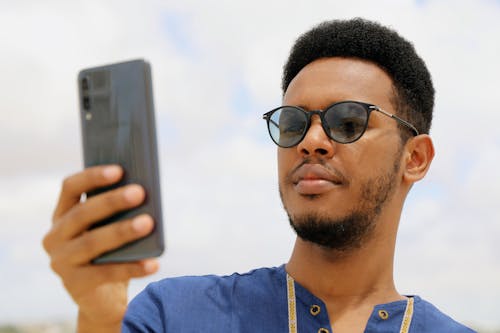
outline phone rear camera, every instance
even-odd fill
[[[89,84],[87,76],[86,78],[85,76],[82,80],[82,89],[83,91],[87,91],[89,88]]]
[[[84,110],[90,110],[90,100],[89,96],[84,96],[83,99],[83,106]]]

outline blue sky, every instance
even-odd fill
[[[499,1],[356,1],[346,2],[258,1],[249,2],[184,0],[180,1],[100,1],[48,2],[22,1],[0,4],[0,38],[3,44],[0,60],[1,129],[0,213],[3,221],[0,231],[0,324],[25,320],[74,318],[76,309],[53,273],[39,242],[48,228],[62,178],[82,168],[76,93],[76,74],[81,68],[139,57],[150,60],[153,70],[168,250],[161,260],[161,271],[153,277],[132,282],[131,297],[152,280],[174,275],[242,272],[260,266],[279,265],[287,261],[294,239],[277,194],[275,147],[269,142],[262,114],[280,104],[281,69],[293,40],[301,33],[324,19],[362,16],[391,26],[412,41],[430,68],[437,92],[433,135],[437,156],[426,179],[413,188],[403,214],[397,246],[395,277],[401,293],[418,293],[461,321],[486,326],[500,326],[497,310],[500,306],[500,222],[498,215],[500,148],[499,115],[496,98],[500,82]]]

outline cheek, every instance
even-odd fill
[[[279,183],[282,184],[285,178],[290,171],[292,167],[293,163],[293,155],[292,148],[278,148],[277,154],[277,158],[278,174]]]
[[[393,171],[394,165],[398,162],[395,160],[400,158],[399,144],[395,140],[394,142],[389,138],[384,138],[371,143],[356,153],[355,159],[358,166],[357,170],[359,177],[370,179],[377,175],[386,174]]]

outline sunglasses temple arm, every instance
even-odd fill
[[[394,119],[400,123],[406,126],[412,130],[416,136],[419,135],[419,131],[410,123],[400,118],[395,115],[385,111],[382,109],[377,107],[372,109],[380,112],[385,115]]]
[[[413,125],[406,121],[394,115],[393,116],[394,120],[395,119],[404,125],[405,125],[409,128],[414,132],[415,136],[418,136],[420,134],[419,132]]]

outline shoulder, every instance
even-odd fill
[[[216,316],[222,321],[230,319],[222,317],[229,315],[233,304],[243,305],[253,299],[260,298],[264,295],[272,295],[274,290],[279,289],[279,276],[285,272],[283,266],[271,268],[259,268],[243,274],[235,273],[231,275],[221,276],[214,275],[177,277],[164,279],[150,284],[132,300],[128,307],[124,322],[124,327],[130,327],[131,331],[164,331],[167,320],[169,328],[175,322],[189,318],[204,318],[211,315]],[[135,327],[141,324],[145,327]],[[192,321],[190,325],[196,324]]]
[[[431,303],[415,295],[416,308],[415,311],[417,316],[416,324],[421,328],[416,331],[428,332],[451,333],[474,333],[475,331],[456,321],[444,313]]]
[[[239,288],[249,286],[255,287],[257,281],[261,287],[271,281],[274,281],[276,276],[280,274],[281,267],[274,267],[272,268],[258,268],[245,273],[234,273],[230,275],[218,276],[220,275],[188,276],[166,278],[148,285],[145,291],[152,295],[160,296],[165,295],[165,292],[173,292],[177,294],[183,294],[187,289],[191,292],[205,292],[210,289],[215,288],[221,290],[227,288]]]

